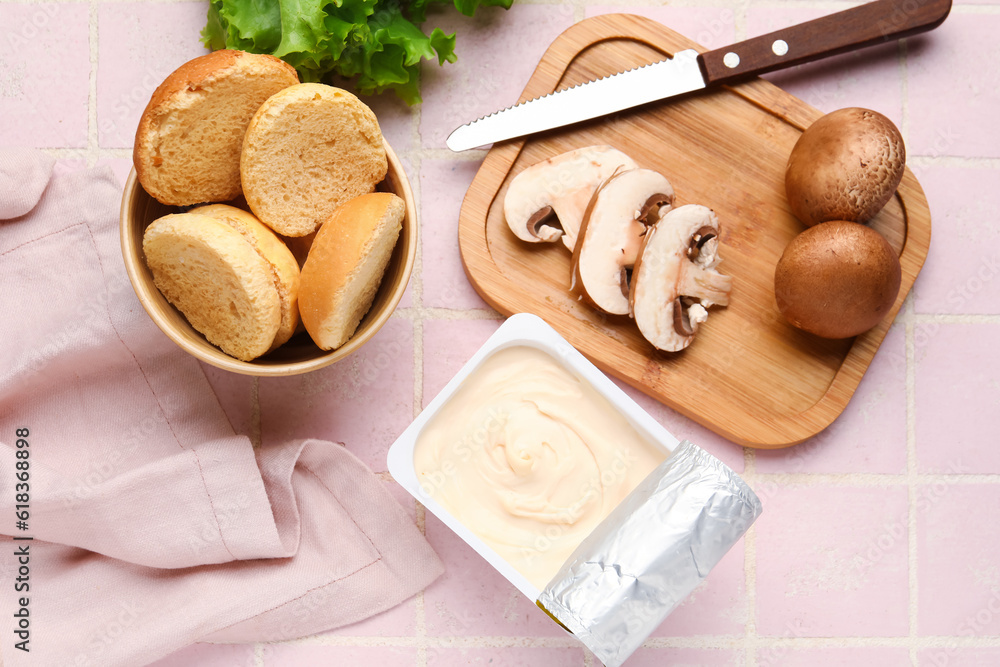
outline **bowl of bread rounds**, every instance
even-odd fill
[[[407,286],[415,257],[418,228],[412,193],[403,166],[382,136],[375,114],[352,93],[326,84],[300,83],[294,69],[275,57],[223,49],[187,62],[166,78],[153,94],[139,122],[133,155],[134,167],[125,187],[121,211],[121,243],[127,274],[142,305],[159,328],[180,347],[202,361],[233,372],[261,376],[293,375],[317,369],[346,357],[372,338],[393,312]]]

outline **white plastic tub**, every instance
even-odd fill
[[[422,430],[427,424],[461,387],[465,379],[472,373],[491,355],[503,349],[514,346],[530,346],[547,353],[573,375],[590,385],[624,416],[640,436],[662,449],[667,457],[678,444],[678,440],[658,423],[615,384],[539,317],[528,314],[516,314],[511,317],[494,333],[391,446],[388,455],[388,468],[394,479],[430,511],[464,540],[534,603],[541,591],[469,529],[435,501],[421,486],[414,467],[414,447]]]

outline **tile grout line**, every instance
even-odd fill
[[[916,573],[916,485],[920,480],[932,477],[918,475],[916,467],[915,427],[915,359],[914,326],[925,318],[950,317],[915,313],[912,293],[907,302],[903,318],[906,334],[906,388],[907,470],[904,477],[909,496],[909,638],[900,642],[909,647],[911,659],[916,665],[917,582]],[[451,310],[427,308],[423,306],[422,245],[418,244],[413,274],[413,307],[412,311],[414,356],[413,416],[421,412],[423,373],[423,324],[429,320],[496,319],[496,314],[482,309]],[[100,148],[97,119],[98,5],[96,0],[84,0],[90,6],[90,48],[91,68],[89,84],[87,165],[91,167],[103,156],[124,157],[123,150]],[[426,613],[424,595],[420,591],[415,600],[415,640],[418,667],[427,666],[427,646],[454,643],[477,647],[518,645],[517,640],[524,639],[544,647],[546,643],[529,637],[494,638],[488,637],[442,637],[429,640],[426,634]],[[761,643],[783,645],[779,640],[758,637],[756,625],[756,568],[755,531],[753,527],[746,535],[744,572],[747,601],[747,623],[744,647],[747,667],[754,667],[757,662],[756,649]],[[252,442],[260,446],[260,426],[259,378],[255,378],[251,387],[252,405]],[[414,114],[413,128],[417,149],[410,153],[418,175],[422,158],[435,156],[438,152],[423,149],[420,143],[419,108]],[[763,476],[755,471],[755,450],[744,448],[745,476],[752,487],[771,476]],[[900,45],[903,74],[903,133],[907,134],[909,117],[906,95],[905,40]],[[1000,168],[1000,160],[980,160],[955,156],[944,160],[966,161],[991,168]],[[677,645],[698,644],[697,638],[689,642],[680,637],[655,640],[656,645]],[[426,511],[418,501],[416,505],[417,523],[422,533],[426,533]],[[264,667],[264,644],[257,643],[253,645],[255,666]],[[746,5],[737,3],[738,15],[744,20],[737,22],[738,36],[744,36]],[[805,5],[823,7],[841,6],[840,2],[806,0]],[[368,645],[363,638],[346,638],[350,646],[362,647]],[[803,472],[802,478],[822,484],[823,476]],[[575,4],[577,21],[583,17],[587,3]],[[595,665],[593,656],[584,651],[584,665]],[[942,158],[914,156],[915,160],[933,161],[937,165]],[[640,1],[634,5],[660,6],[655,0]],[[985,323],[1000,322],[1000,317],[983,316]],[[681,0],[677,6],[699,6],[696,2]],[[792,2],[772,2],[775,7],[788,7]],[[896,645],[893,638],[882,638],[883,644]],[[776,479],[799,479],[795,476],[774,475]],[[57,153],[72,150],[79,156],[79,149],[53,149]],[[879,638],[855,638],[855,643],[871,639],[878,643]],[[724,641],[716,641],[718,647],[732,646]],[[850,473],[831,477],[852,479]],[[419,194],[419,179],[415,179],[414,188]],[[482,155],[474,154],[475,161],[482,161]],[[991,481],[1000,481],[1000,476],[990,476]],[[811,645],[808,639],[803,639],[802,645]],[[821,646],[822,638],[813,638]],[[505,645],[503,639],[513,640]]]
[[[918,564],[917,515],[918,511],[917,486],[918,481],[916,453],[915,418],[916,407],[915,392],[915,346],[913,314],[913,299],[912,294],[907,298],[906,313],[906,424],[908,509],[907,534],[908,592],[908,635],[910,640],[909,653],[911,662],[914,667],[918,664],[917,646],[919,613],[918,598]]]
[[[262,421],[259,397],[260,385],[260,377],[254,376],[252,379],[250,388],[251,394],[251,407],[250,438],[253,448],[258,449],[262,444]]]
[[[846,2],[842,0],[767,0],[755,3],[755,8],[768,9],[806,8],[827,10],[831,13],[861,4],[862,2]],[[1000,6],[996,2],[983,4],[956,4],[952,9],[952,13],[975,14],[992,14],[1000,11]],[[674,0],[669,6],[684,8],[724,9],[731,6],[727,2],[700,2],[696,0]],[[591,4],[612,6],[624,9],[634,7],[663,7],[663,3],[658,0],[629,0],[625,2],[614,1],[605,3],[585,3],[584,7]],[[41,4],[72,5],[86,4],[91,0],[21,0],[20,4],[36,5]],[[534,6],[560,6],[566,4],[560,0],[518,0],[516,4]],[[191,2],[191,0],[158,0],[156,4],[182,4]],[[106,4],[126,4],[135,0],[100,0]]]
[[[956,155],[932,154],[934,155],[907,154],[907,166],[914,167],[936,166],[958,168],[989,169],[1000,169],[1000,158],[992,157],[973,157]],[[472,156],[454,154],[446,149],[426,148],[408,151],[404,154],[423,159],[446,159],[458,162],[483,162],[485,151]],[[112,159],[132,159],[132,148],[97,147],[97,157]],[[53,157],[69,159],[80,156],[81,148],[41,148]]]
[[[88,84],[88,145],[86,153],[87,167],[94,167],[99,159],[99,139],[97,118],[98,114],[97,103],[97,82],[99,59],[99,29],[97,0],[89,0],[88,4],[89,8],[88,14],[89,26],[89,48],[90,68]]]
[[[744,535],[744,580],[746,603],[746,622],[743,654],[745,667],[756,667],[758,663],[759,638],[757,630],[756,598],[757,588],[756,529],[752,525]],[[747,0],[734,0],[730,6],[733,11],[733,36],[735,41],[746,40],[749,9]],[[744,447],[744,469],[742,474],[752,490],[758,488],[760,480],[756,468],[756,449]]]
[[[423,393],[423,364],[424,326],[425,318],[423,304],[423,240],[418,222],[418,236],[413,270],[411,299],[417,310],[413,323],[412,333],[414,349],[413,372],[413,418],[417,417],[422,409]],[[414,612],[414,629],[417,642],[415,667],[426,667],[428,663],[428,655],[426,637],[426,603],[424,589],[415,595]],[[419,150],[411,153],[410,160],[416,176],[410,184],[418,220],[422,217],[422,189],[419,175],[422,165],[423,157]],[[411,119],[412,146],[421,147],[420,122],[422,115],[422,106],[418,106],[413,112]],[[416,523],[420,532],[426,536],[426,511],[423,505],[414,498]]]
[[[907,511],[908,615],[909,658],[912,666],[917,667],[919,658],[917,649],[919,610],[918,606],[917,493],[918,476],[916,451],[915,422],[916,403],[915,398],[915,298],[912,290],[906,297],[903,317],[905,336],[905,347],[906,437]],[[903,39],[898,42],[901,104],[901,133],[904,138],[904,146],[910,134],[910,120],[908,74],[908,40]]]
[[[303,638],[262,643],[265,648],[272,645],[291,646],[337,646],[362,648],[379,647],[405,647],[416,648],[422,645],[428,648],[581,648],[580,641],[571,637],[508,635],[481,635],[418,637],[414,635],[382,635],[360,636],[312,635]],[[862,636],[800,637],[788,635],[757,638],[760,648],[812,649],[833,648],[898,648],[907,649],[915,643],[907,636]],[[676,648],[738,651],[745,643],[745,635],[681,635],[650,638],[643,644],[643,648]],[[919,638],[918,649],[959,647],[966,648],[1000,648],[1000,636],[963,636],[929,635]],[[204,642],[208,643],[233,644],[230,642]]]
[[[759,636],[757,632],[756,597],[757,588],[756,569],[756,532],[755,527],[751,526],[744,536],[744,581],[746,601],[746,625],[744,639],[744,662],[747,667],[755,667],[757,663],[757,655],[759,643]],[[751,489],[757,488],[759,479],[756,470],[756,451],[751,448],[744,448],[744,470],[742,474]]]

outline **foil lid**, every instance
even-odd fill
[[[759,499],[741,478],[719,460],[688,441],[683,441],[578,547],[538,598],[537,604],[571,631],[608,667],[619,667],[690,593],[747,530],[763,510]]]

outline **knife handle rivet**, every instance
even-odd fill
[[[739,55],[734,52],[729,52],[724,55],[723,59],[723,63],[726,67],[731,69],[737,67],[740,63],[740,59]]]
[[[784,40],[778,39],[773,42],[772,47],[772,52],[779,57],[788,54],[788,44]]]

